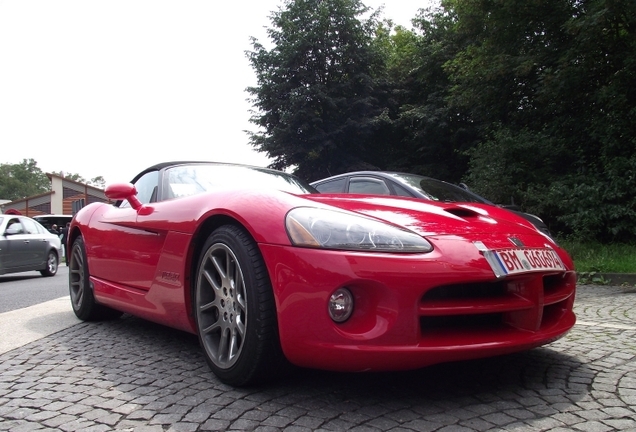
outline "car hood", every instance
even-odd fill
[[[485,204],[469,203],[445,203],[407,198],[342,194],[322,194],[308,196],[311,200],[385,221],[408,229],[424,236],[453,235],[470,236],[480,234],[492,235],[497,233],[509,235],[518,235],[535,234],[539,232],[526,220],[507,210],[498,207]]]

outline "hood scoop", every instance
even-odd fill
[[[480,214],[473,210],[463,207],[448,207],[450,208],[445,208],[444,211],[453,215],[457,217],[464,218],[469,218],[476,217],[480,216]]]

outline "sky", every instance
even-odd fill
[[[129,181],[138,172],[156,163],[173,160],[208,160],[265,166],[270,162],[265,154],[257,152],[249,145],[246,130],[256,130],[249,122],[251,106],[245,88],[256,84],[255,76],[244,52],[251,49],[250,36],[267,45],[265,29],[271,25],[269,14],[283,4],[281,0],[214,1],[210,0],[0,0],[0,163],[19,163],[24,159],[34,159],[42,171],[78,174],[87,180],[101,176],[109,183]],[[363,0],[364,4],[376,9],[384,4],[384,17],[409,28],[419,8],[427,7],[431,0]]]

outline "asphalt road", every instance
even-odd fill
[[[42,277],[39,272],[35,271],[10,274],[0,276],[0,293],[2,300],[0,303],[0,313],[6,312],[31,306],[68,295],[68,267],[63,263],[58,269],[58,273],[52,277]]]
[[[269,386],[241,389],[224,386],[209,371],[195,336],[125,315],[117,320],[89,323],[77,322],[72,313],[67,295],[59,299],[0,314],[0,332],[3,341],[7,333],[7,323],[23,322],[9,334],[39,328],[41,336],[0,353],[0,430],[97,431],[246,431],[415,431],[464,432],[473,431],[636,431],[636,288],[613,286],[580,286],[575,307],[579,322],[567,336],[549,345],[519,354],[435,366],[412,372],[346,374],[292,369],[287,377]]]
[[[43,277],[36,271],[4,275],[0,276],[0,354],[4,353],[62,330],[80,322],[72,313],[68,288],[68,267],[64,266],[59,267],[57,275],[50,277]]]

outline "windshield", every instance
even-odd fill
[[[442,181],[427,177],[411,174],[390,174],[397,180],[424,193],[430,200],[445,202],[472,202],[488,204],[493,204],[480,196],[458,186]]]
[[[316,193],[314,189],[306,183],[294,176],[278,171],[263,168],[244,166],[216,164],[194,164],[192,165],[182,165],[169,168],[165,172],[164,177],[168,198],[184,197],[214,190],[219,188],[228,189],[226,188],[273,189],[298,194]]]

